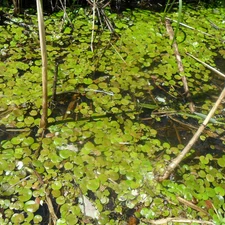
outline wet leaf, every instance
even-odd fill
[[[22,224],[20,223],[24,222],[24,215],[22,214],[15,213],[12,217],[12,222],[15,224]]]
[[[57,182],[54,182],[51,186],[53,190],[60,190],[62,187],[62,183],[59,181],[55,181]]]
[[[65,202],[65,197],[61,196],[60,195],[57,199],[56,197],[56,203],[59,205],[63,205]]]
[[[33,220],[35,224],[36,223],[41,223],[42,221],[43,220],[41,215],[35,215]]]
[[[35,201],[31,200],[29,201],[27,201],[24,206],[24,210],[27,212],[36,212],[39,208],[39,204],[35,203]]]
[[[221,157],[223,158],[219,158],[218,161],[218,165],[221,167],[225,167],[225,157]]]
[[[29,200],[30,198],[31,200],[32,195],[32,191],[30,189],[26,188],[25,188],[20,191],[19,192],[19,197],[18,198],[19,200],[24,202]]]

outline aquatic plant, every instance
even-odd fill
[[[203,121],[202,117],[197,114],[191,114],[183,96],[183,86],[171,45],[164,24],[160,21],[163,14],[140,10],[126,11],[120,16],[106,12],[109,18],[113,18],[118,36],[112,36],[108,30],[104,30],[96,36],[94,53],[90,50],[91,20],[81,8],[71,20],[73,27],[62,22],[63,13],[59,12],[45,17],[48,64],[48,81],[49,99],[53,96],[54,79],[57,74],[56,89],[56,97],[48,110],[48,128],[43,139],[36,136],[40,120],[42,102],[41,85],[41,62],[35,16],[31,15],[20,22],[29,23],[29,28],[11,24],[0,27],[1,68],[0,85],[1,150],[0,155],[0,202],[1,224],[45,224],[51,220],[58,224],[124,224],[130,221],[130,216],[135,217],[143,224],[156,223],[159,219],[178,218],[195,222],[200,219],[206,223],[222,224],[224,207],[224,177],[225,159],[220,149],[223,144],[223,105],[218,108],[213,119],[197,144],[168,179],[161,182],[157,181],[158,176],[162,175],[165,167],[184,147],[188,139]],[[206,115],[215,101],[214,96],[220,92],[221,78],[217,78],[205,67],[186,54],[187,52],[215,67],[215,57],[223,56],[223,9],[203,9],[199,11],[189,9],[185,10],[183,24],[178,32],[177,39],[186,78],[196,106],[196,112]],[[212,22],[221,21],[218,25],[220,29],[213,28],[210,22],[205,19],[205,14]],[[176,12],[168,15],[172,21],[177,19]],[[178,41],[184,39],[184,31],[187,38],[182,43]]]

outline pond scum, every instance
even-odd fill
[[[167,30],[163,19],[163,14],[139,9],[125,11],[120,15],[114,14],[105,9],[106,17],[114,23],[115,33],[111,33],[107,26],[102,28],[82,8],[73,12],[60,11],[44,18],[46,29],[46,42],[48,62],[48,90],[49,94],[48,125],[43,137],[37,136],[42,110],[41,59],[37,23],[37,16],[27,13],[22,17],[12,18],[11,21],[0,26],[0,47],[1,51],[0,76],[0,225],[17,224],[55,224],[59,225],[70,224],[142,224],[225,224],[224,214],[225,206],[224,198],[225,192],[224,170],[225,166],[224,143],[224,110],[223,103],[219,105],[213,117],[191,150],[166,179],[158,180],[172,160],[181,152],[203,121],[215,103],[224,85],[224,78],[217,75],[187,53],[215,68],[224,70],[224,58],[225,25],[223,8],[191,8],[183,6],[183,18],[176,40],[184,71],[180,72]],[[186,97],[183,87],[182,76],[186,77],[193,104],[195,105],[195,114],[190,112],[189,105],[190,101]],[[171,26],[175,30],[178,14],[174,12],[167,15],[171,22]]]

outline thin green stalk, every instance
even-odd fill
[[[177,33],[178,33],[179,27],[182,17],[182,0],[179,0],[178,16],[178,18],[176,28],[174,34],[174,38],[173,36],[172,44],[170,45],[174,45],[173,44],[176,39]],[[163,21],[165,20],[166,16],[167,13],[170,12],[170,11],[176,0],[172,0],[174,1],[170,4],[170,0],[168,0],[165,8],[163,17]]]
[[[168,0],[166,4],[166,6],[164,10],[163,21],[165,19],[166,15],[167,11],[168,12],[167,8],[168,9],[170,2],[170,0]]]
[[[174,1],[170,4],[170,0],[168,0],[166,4],[166,6],[164,10],[163,20],[165,20],[166,14],[166,13],[170,12],[171,9],[176,0],[172,0]]]
[[[176,39],[177,34],[179,30],[180,23],[182,18],[182,0],[179,0],[179,5],[178,14],[178,18],[176,28],[174,33],[174,37],[172,41],[172,46],[173,44]]]

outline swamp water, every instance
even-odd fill
[[[183,93],[183,86],[172,47],[163,22],[161,14],[143,10],[124,11],[122,15],[108,14],[109,19],[114,22],[116,35],[112,34],[106,29],[95,29],[94,52],[89,51],[92,28],[92,17],[85,14],[84,9],[75,12],[68,12],[69,21],[63,21],[63,12],[59,12],[45,18],[48,59],[49,94],[50,102],[48,123],[49,127],[43,139],[36,136],[40,118],[42,97],[41,90],[41,62],[36,17],[28,14],[23,19],[15,18],[16,22],[29,24],[25,27],[12,23],[0,26],[0,47],[1,51],[0,74],[0,116],[1,120],[0,182],[0,224],[48,224],[48,219],[54,215],[47,210],[54,209],[57,224],[131,224],[131,216],[136,217],[140,224],[152,224],[154,220],[171,217],[212,221],[216,224],[223,224],[225,205],[224,201],[225,189],[224,176],[225,158],[223,154],[224,132],[224,105],[220,106],[215,115],[216,123],[210,123],[197,144],[168,180],[159,183],[155,178],[163,172],[167,164],[181,151],[203,120],[201,117],[191,114]],[[218,57],[224,62],[224,30],[225,26],[224,9],[203,9],[193,10],[186,8],[182,22],[196,30],[181,27],[177,39],[180,52],[191,95],[196,106],[196,112],[207,115],[224,85],[217,82],[218,78],[202,65],[185,54],[188,52],[210,65],[215,66],[214,58]],[[57,93],[53,102],[53,81],[57,73]],[[179,200],[184,199],[189,203],[194,201],[196,208]],[[167,15],[172,19],[177,20],[177,13]],[[209,20],[216,24],[219,29],[213,27]],[[49,198],[52,202],[54,208],[50,207]]]

